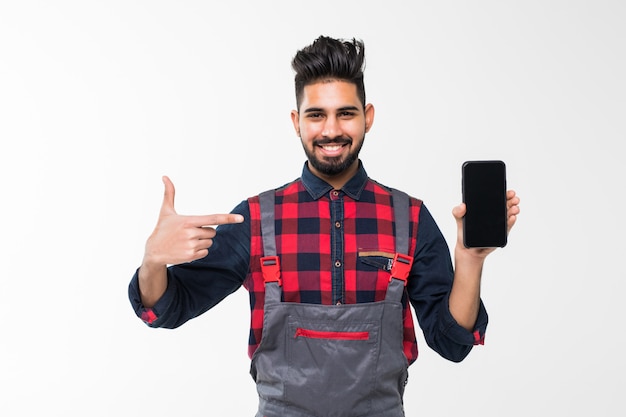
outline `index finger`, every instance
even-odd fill
[[[209,226],[215,226],[225,224],[243,223],[244,217],[239,214],[230,214],[218,214],[206,215],[188,216],[192,224],[198,227]]]

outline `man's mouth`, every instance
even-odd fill
[[[325,141],[316,145],[321,148],[323,156],[330,157],[337,157],[341,155],[343,151],[343,148],[347,146],[351,142],[347,141],[334,141],[329,143]]]
[[[342,148],[345,144],[341,145],[322,145],[321,147],[325,150],[330,152],[334,152],[337,151]]]
[[[319,147],[329,156],[333,156],[340,153],[342,150],[342,148],[350,144],[352,142],[348,139],[334,139],[332,140],[324,140],[318,141],[314,144]]]

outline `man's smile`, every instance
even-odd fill
[[[352,143],[347,139],[342,139],[338,140],[334,140],[330,141],[326,140],[318,141],[314,144],[321,149],[323,154],[330,157],[337,156],[342,153],[344,147]]]
[[[330,157],[337,156],[342,153],[343,148],[347,145],[345,144],[331,144],[327,145],[323,145],[319,147],[323,150],[323,154]]]

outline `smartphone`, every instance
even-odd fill
[[[463,219],[463,242],[465,247],[470,248],[493,247],[504,247],[507,243],[507,214],[506,191],[506,167],[504,162],[499,160],[480,160],[478,161],[465,161],[462,166],[462,195],[463,201],[466,205],[466,213]]]

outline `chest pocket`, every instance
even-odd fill
[[[358,253],[358,260],[359,268],[367,270],[371,268],[378,270],[391,271],[392,266],[395,253],[385,251],[375,250],[360,250]]]

